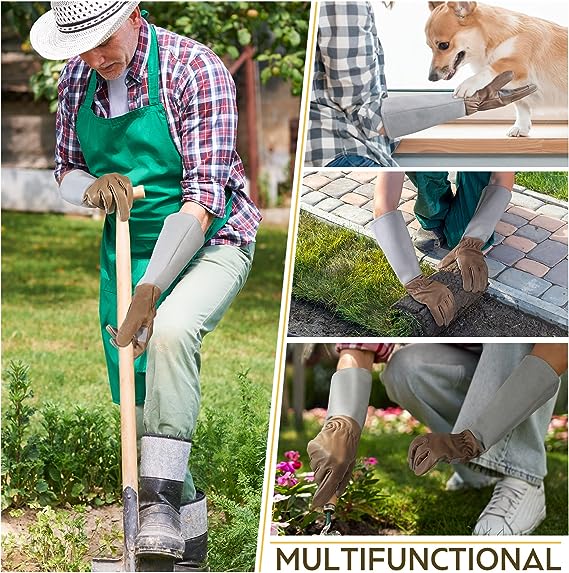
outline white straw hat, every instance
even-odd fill
[[[30,40],[33,47],[41,56],[47,59],[67,59],[85,52],[96,47],[107,39],[120,28],[137,6],[139,1],[120,2],[112,1],[83,1],[53,0],[51,4],[52,9],[41,16],[34,24],[30,32]]]

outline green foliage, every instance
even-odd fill
[[[57,110],[58,84],[60,73],[65,65],[64,61],[43,60],[41,70],[30,78],[30,85],[35,101],[46,100],[49,102],[49,109],[53,114]]]
[[[56,511],[48,507],[38,512],[35,523],[30,526],[28,531],[23,538],[17,539],[12,535],[7,536],[3,543],[4,554],[3,567],[9,570],[22,571],[90,571],[90,565],[87,555],[89,547],[89,538],[86,531],[86,520],[84,508],[76,507],[73,512],[62,510]]]
[[[515,182],[519,185],[523,186],[527,188],[550,196],[562,200],[567,201],[568,195],[568,183],[567,172],[517,172],[515,176]]]
[[[293,296],[321,304],[333,310],[341,317],[359,324],[380,335],[405,336],[412,332],[414,317],[395,311],[390,307],[406,293],[385,257],[375,242],[350,230],[324,223],[309,214],[301,213],[296,252],[293,288]],[[423,264],[423,272],[428,275],[434,271]]]
[[[28,403],[33,396],[28,367],[19,362],[11,362],[6,373],[8,380],[8,405],[5,409],[2,431],[3,454],[2,473],[2,509],[30,504],[41,506],[54,503],[75,503],[84,502],[97,505],[116,501],[120,494],[118,417],[100,409],[88,410],[79,406],[68,412],[54,404],[47,404],[38,411]]]
[[[32,49],[28,47],[27,40],[32,24],[44,13],[50,8],[50,2],[2,2],[2,19],[3,28],[5,27],[15,31],[24,43],[23,48],[26,52]]]
[[[251,381],[246,371],[238,375],[239,401],[233,405],[231,414],[216,408],[206,408],[194,434],[191,461],[191,467],[194,478],[199,487],[207,490],[210,502],[217,515],[211,525],[212,546],[216,548],[210,559],[211,568],[216,571],[247,570],[252,568],[255,560],[256,542],[259,519],[268,426],[269,402],[267,390]]]
[[[227,56],[234,61],[238,58],[243,47],[251,44],[256,50],[256,59],[264,64],[261,74],[261,79],[264,83],[272,77],[278,77],[290,81],[293,95],[300,95],[302,90],[304,63],[309,22],[310,2],[144,2],[143,7],[149,11],[151,21],[162,27],[192,38],[208,46],[221,57]]]

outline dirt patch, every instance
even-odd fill
[[[357,324],[343,319],[337,316],[331,311],[320,305],[297,299],[292,298],[290,312],[288,328],[288,336],[297,337],[327,337],[360,336],[364,337],[373,336],[377,336],[377,333],[372,332]]]
[[[548,336],[562,337],[567,336],[567,331],[559,326],[553,325],[500,302],[485,293],[479,301],[461,312],[450,327],[439,336],[464,336],[529,337],[534,338]],[[377,337],[382,334],[372,332],[357,324],[339,318],[334,313],[320,305],[292,298],[288,329],[290,336],[322,337],[367,336]]]
[[[112,557],[110,553],[112,549],[109,544],[121,552],[122,542],[122,507],[117,504],[98,508],[87,507],[85,513],[85,531],[89,540],[89,550],[86,558],[89,562],[93,557]],[[38,571],[34,563],[30,563],[29,558],[13,544],[26,543],[30,526],[36,522],[36,515],[40,510],[27,508],[21,512],[15,512],[14,516],[7,511],[2,513],[2,571],[13,570]],[[13,535],[13,542],[6,543],[5,537]],[[109,554],[101,554],[103,545]],[[70,512],[74,510],[64,510]]]

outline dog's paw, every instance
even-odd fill
[[[507,135],[509,137],[528,137],[531,127],[532,126],[522,126],[515,124],[508,130]]]
[[[472,96],[475,92],[484,87],[488,82],[483,83],[479,75],[476,75],[469,78],[464,81],[455,89],[454,93],[455,97],[462,98],[468,97]]]

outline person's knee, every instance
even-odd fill
[[[405,347],[395,352],[391,357],[387,365],[382,374],[381,379],[386,389],[387,395],[391,400],[404,407],[409,404],[410,398],[414,395],[414,391],[412,387],[414,374],[417,369],[417,356],[415,350],[411,347]]]
[[[191,322],[181,322],[177,320],[168,320],[168,317],[157,317],[154,323],[154,327],[152,336],[148,346],[159,352],[180,352],[187,353],[193,349],[198,349],[201,345],[201,333],[198,325]]]

